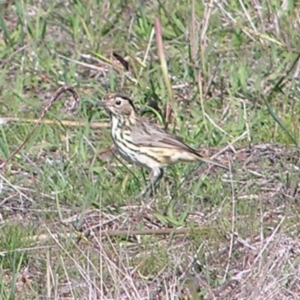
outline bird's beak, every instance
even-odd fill
[[[101,109],[98,109],[100,108],[102,109],[103,107],[106,111],[107,108],[106,103],[105,101],[99,101],[99,102],[89,105],[89,110],[93,111],[97,111]]]
[[[105,108],[107,107],[107,105],[105,101],[101,101],[97,103],[96,106],[96,107],[100,107]]]

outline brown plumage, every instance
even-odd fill
[[[227,167],[202,156],[195,150],[186,144],[178,137],[172,134],[168,133],[160,127],[152,123],[147,119],[137,115],[135,108],[131,100],[124,96],[116,94],[109,94],[98,104],[105,109],[111,118],[111,134],[114,145],[120,155],[126,160],[147,168],[151,170],[150,181],[138,196],[149,195],[153,189],[158,180],[162,178],[163,174],[163,168],[174,164],[180,162],[201,161],[213,164],[222,168],[228,169]]]

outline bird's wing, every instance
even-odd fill
[[[132,127],[131,136],[134,143],[140,146],[154,147],[165,148],[177,148],[184,149],[191,152],[197,152],[187,145],[178,137],[174,135],[168,133],[158,126],[149,122],[144,121],[139,124],[133,128]]]
[[[208,158],[203,157],[202,155],[192,148],[186,144],[178,137],[174,135],[170,134],[166,132],[161,128],[154,124],[144,121],[131,128],[131,134],[132,142],[139,146],[143,146],[148,147],[181,149],[194,154],[200,160],[204,162],[213,164],[225,169],[228,170],[228,167],[223,165]]]

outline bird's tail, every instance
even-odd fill
[[[229,170],[229,167],[222,164],[218,162],[207,157],[203,157],[203,156],[196,152],[195,154],[195,158],[196,160],[204,162],[210,164],[217,166],[226,170]]]

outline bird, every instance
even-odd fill
[[[200,161],[212,164],[224,169],[228,170],[228,167],[224,165],[202,156],[194,149],[186,144],[176,135],[166,132],[163,128],[146,118],[139,116],[133,102],[129,97],[120,94],[110,93],[103,97],[102,101],[99,101],[97,105],[105,110],[110,117],[111,137],[115,148],[122,158],[131,163],[147,168],[150,172],[149,180],[145,187],[137,196],[137,198],[148,197],[152,195],[156,184],[163,176],[165,168],[179,162],[185,162]]]

